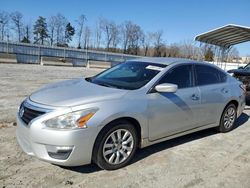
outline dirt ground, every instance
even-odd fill
[[[67,67],[54,67],[34,65],[28,65],[0,64],[0,187],[137,187],[182,187],[186,188],[193,187],[227,187],[238,188],[242,187],[246,188],[250,188],[250,123],[248,120],[250,113],[250,109],[246,108],[244,112],[237,122],[237,128],[231,132],[226,134],[219,134],[213,129],[206,130],[161,143],[138,151],[131,165],[119,170],[113,171],[100,170],[96,165],[89,165],[70,168],[64,168],[50,164],[29,156],[22,152],[16,141],[15,134],[16,127],[15,120],[15,113],[18,106],[23,99],[33,91],[45,84],[62,80],[92,75],[98,73],[101,69],[91,69]]]

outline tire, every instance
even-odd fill
[[[109,126],[102,131],[98,136],[96,141],[95,144],[93,152],[93,159],[96,164],[101,168],[107,170],[115,170],[123,167],[129,164],[135,153],[138,145],[138,139],[137,132],[134,126],[128,122],[124,121],[126,122],[118,122]]]
[[[232,104],[227,105],[223,112],[220,120],[220,124],[217,129],[220,132],[225,133],[230,131],[234,128],[236,119],[237,117],[237,110],[235,105],[231,103]]]

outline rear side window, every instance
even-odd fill
[[[160,80],[159,84],[166,83],[170,83],[178,85],[178,88],[185,88],[192,87],[193,83],[192,82],[192,65],[183,65],[174,68],[166,73],[166,75]]]
[[[195,65],[196,74],[197,80],[197,85],[199,86],[213,84],[221,83],[226,82],[227,76],[226,74],[219,70],[215,68],[209,66],[203,65]]]

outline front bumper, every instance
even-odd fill
[[[57,164],[63,166],[77,166],[91,163],[92,151],[97,133],[98,132],[96,127],[90,127],[86,129],[70,130],[59,130],[45,129],[39,120],[34,120],[27,126],[20,118],[18,113],[16,117],[17,124],[16,137],[19,144],[25,153],[32,156],[35,156],[40,159],[46,161],[50,163]],[[71,148],[70,152],[66,159],[59,159],[50,154],[51,150],[56,147],[65,148]]]

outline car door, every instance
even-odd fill
[[[186,65],[179,65],[175,67],[170,70],[159,80],[157,84],[166,83],[170,83],[178,85],[178,90],[174,93],[160,93],[153,90],[147,95],[148,103],[148,107],[147,111],[148,115],[149,131],[149,140],[155,140],[161,138],[196,127],[197,125],[197,114],[195,114],[199,112],[200,105],[200,93],[198,88],[194,86],[194,80],[193,67],[190,63]]]
[[[205,125],[207,125],[215,123],[220,117],[223,110],[225,106],[225,104],[228,98],[229,98],[230,92],[229,86],[226,81],[227,77],[226,73],[223,72],[219,70],[218,69],[208,65],[204,65],[198,64],[195,66],[196,80],[196,84],[199,88],[201,95],[201,112],[203,115],[199,117],[198,122],[200,126]]]

